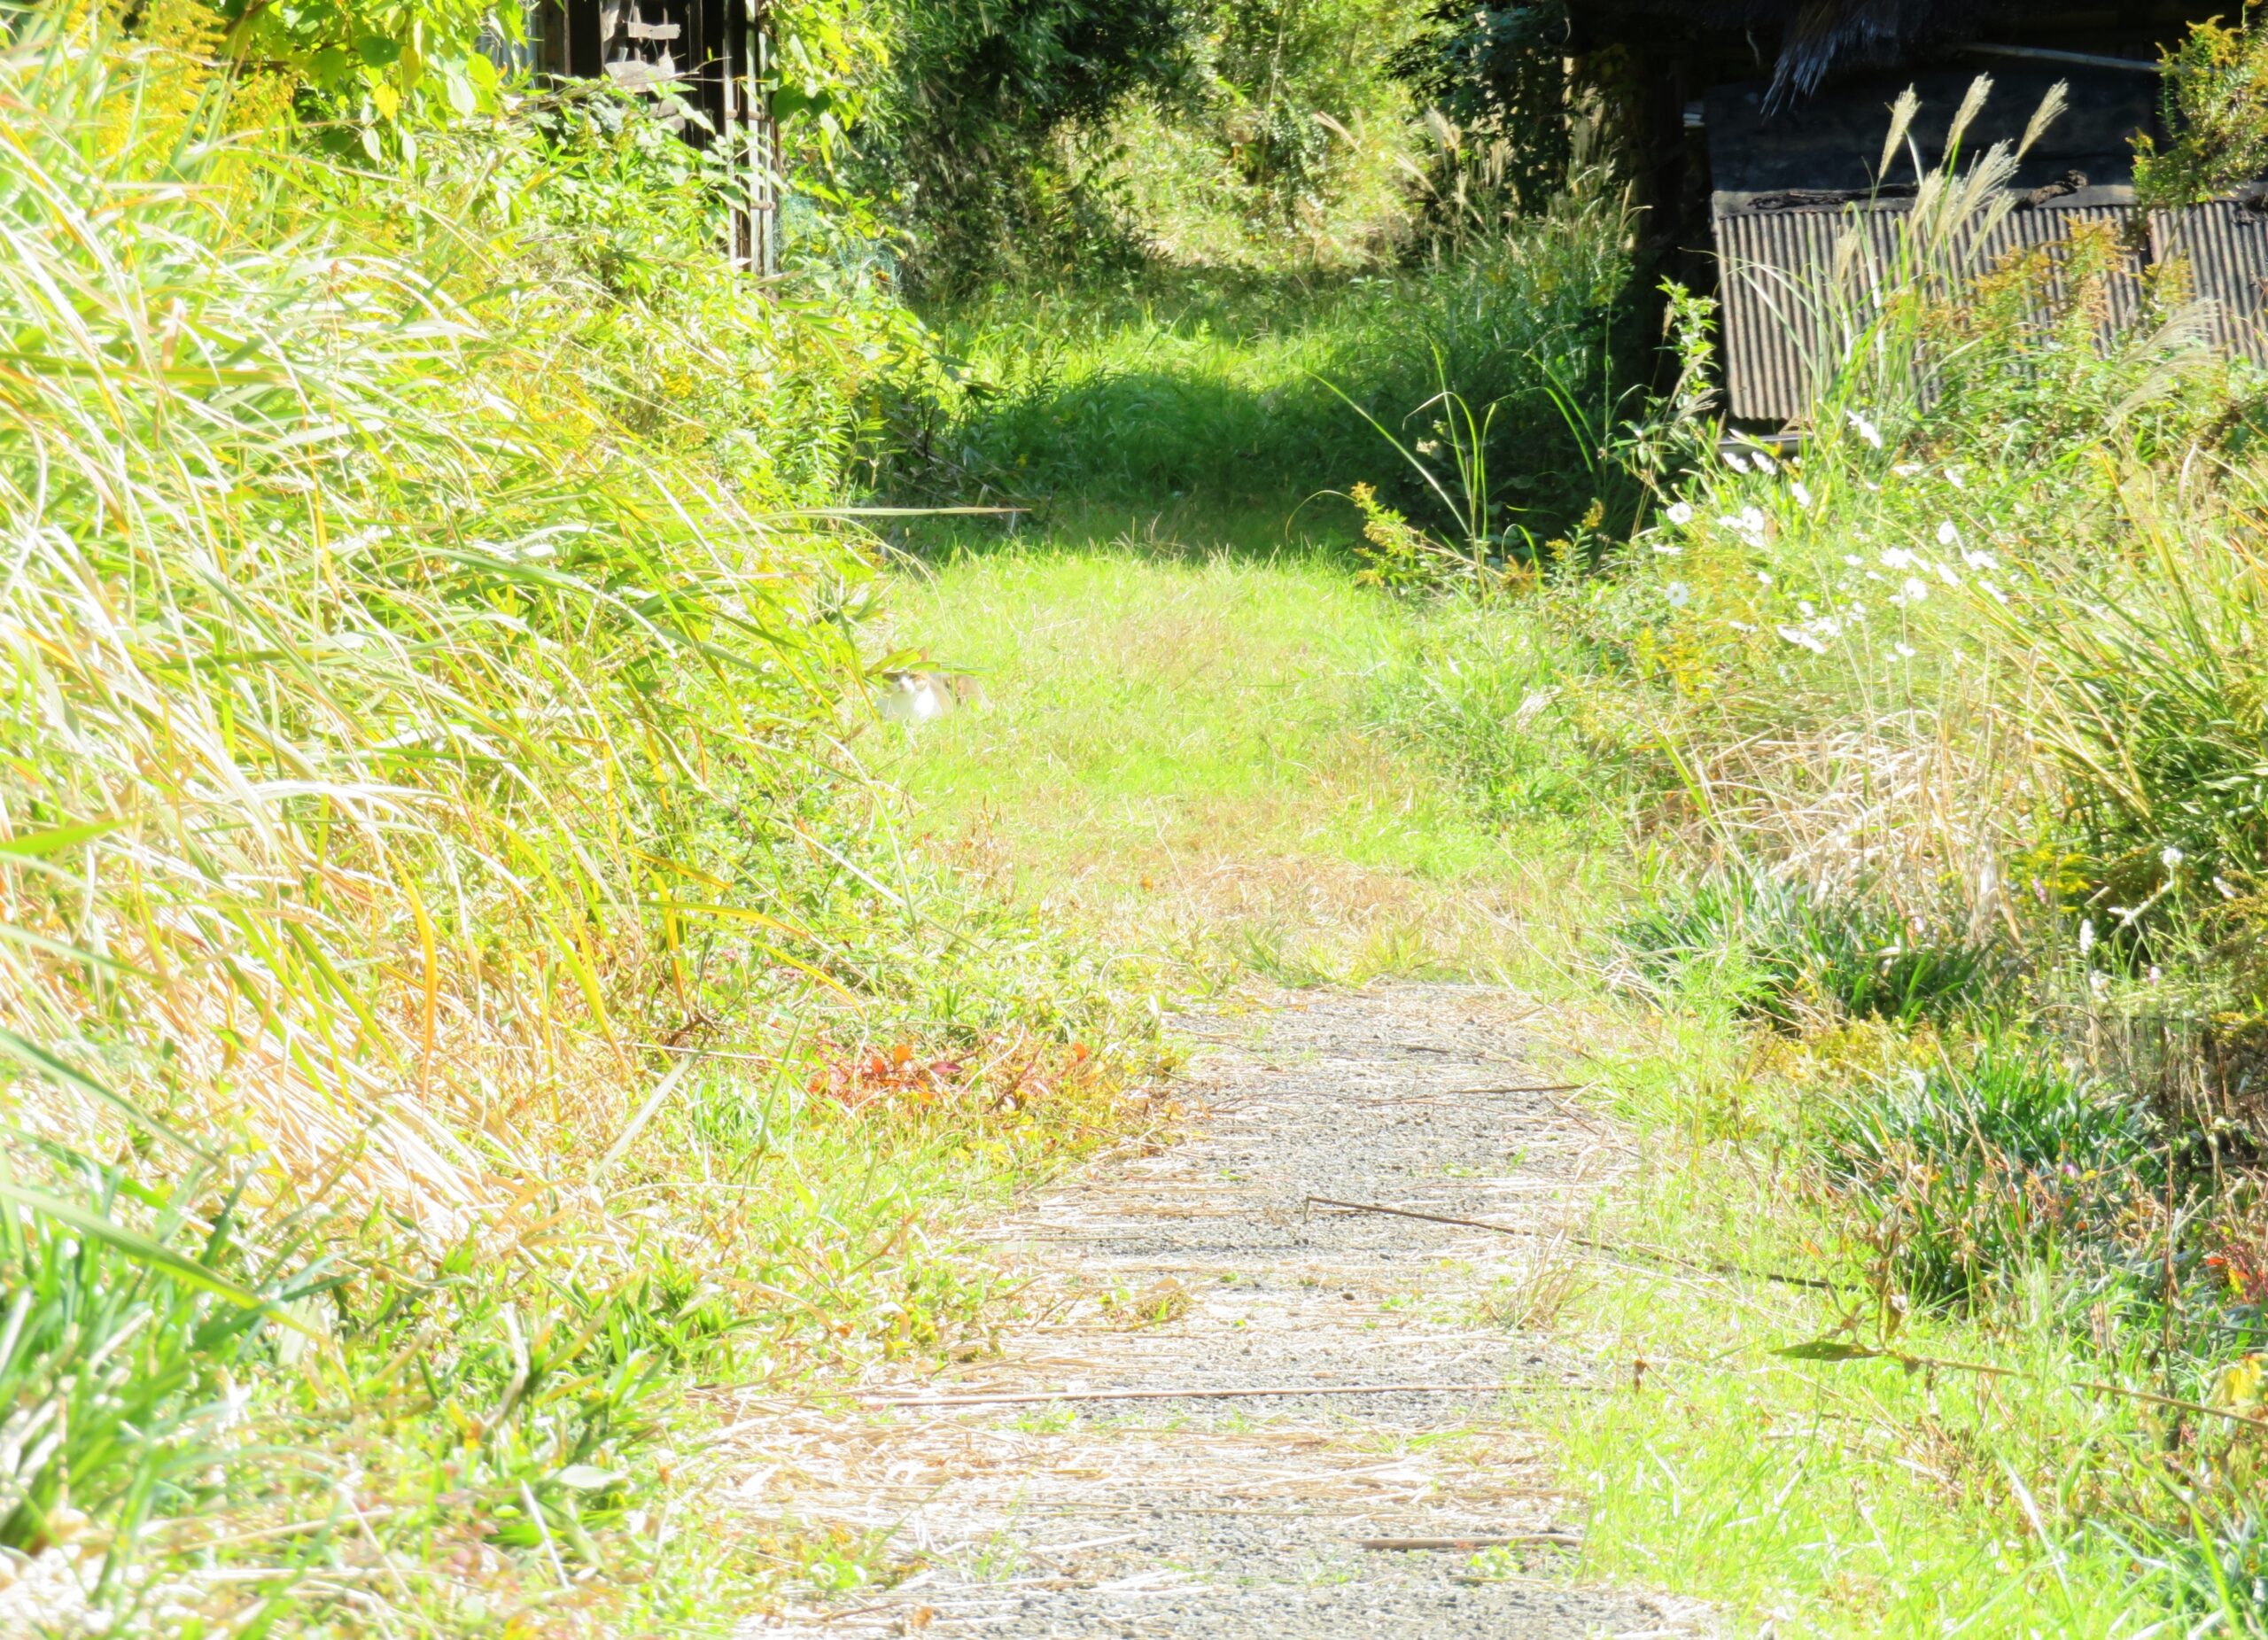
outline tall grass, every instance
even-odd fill
[[[757,369],[827,391],[823,346],[766,358],[820,325],[788,308],[756,322],[722,309],[760,298],[692,232],[641,246],[670,276],[610,288],[577,274],[605,226],[493,208],[494,175],[472,144],[416,176],[341,170],[265,128],[208,60],[36,20],[0,46],[0,524],[7,583],[0,619],[0,1366],[11,1384],[0,1543],[61,1570],[50,1621],[165,1624],[166,1583],[136,1559],[198,1538],[200,1515],[265,1518],[214,1618],[250,1623],[288,1582],[299,1521],[337,1479],[321,1450],[346,1439],[371,1484],[412,1496],[333,1553],[390,1566],[388,1598],[416,1604],[436,1568],[400,1572],[393,1539],[485,1521],[536,1567],[684,1555],[678,1534],[622,1548],[625,1490],[661,1485],[642,1458],[690,1372],[796,1373],[814,1359],[933,1347],[975,1314],[987,1289],[929,1220],[1019,1167],[1107,1131],[1125,1058],[1097,962],[909,854],[854,758],[876,575],[865,547],[803,512],[841,462],[746,459],[676,416],[643,368]],[[687,341],[657,311],[688,287],[718,306]],[[703,1562],[711,1593],[761,1574]],[[431,1598],[480,1605],[472,1573]],[[634,1597],[670,1623],[667,1580]],[[105,1551],[90,1581],[64,1538]]]

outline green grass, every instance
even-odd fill
[[[1447,768],[1380,725],[1379,677],[1422,640],[1433,611],[1355,585],[1343,555],[1263,514],[1219,520],[1217,532],[1181,538],[1075,536],[945,555],[894,593],[894,636],[982,680],[986,703],[910,732],[885,726],[874,732],[868,755],[916,804],[920,825],[950,857],[983,860],[1023,899],[1104,921],[1153,954],[1201,952],[1312,973],[1485,971],[1524,883],[1518,854]]]
[[[1625,306],[1628,274],[1619,229],[1604,204],[1591,203],[1524,226],[1485,251],[1439,268],[1301,282],[1147,269],[1115,284],[1094,280],[1043,291],[1003,291],[931,316],[960,387],[928,410],[892,481],[912,492],[972,499],[976,489],[1038,501],[1163,507],[1197,498],[1216,513],[1258,506],[1281,511],[1315,494],[1370,481],[1420,511],[1433,504],[1397,454],[1337,396],[1342,392],[1409,443],[1438,439],[1431,401],[1444,377],[1473,405],[1500,404],[1494,436],[1498,494],[1542,539],[1568,526],[1601,491],[1588,439],[1572,431],[1555,392],[1594,417],[1606,399],[1605,377],[1636,334]]]

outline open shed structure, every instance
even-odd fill
[[[679,132],[692,144],[720,153],[726,164],[731,253],[741,265],[765,274],[777,270],[779,250],[780,152],[766,90],[770,45],[764,0],[538,0],[528,13],[532,65],[538,73],[561,79],[606,80],[628,89],[675,97],[683,106]]]
[[[1913,196],[1911,171],[1883,186],[1876,175],[1897,96],[1911,86],[1922,104],[1908,136],[1925,167],[1941,161],[1953,114],[1977,74],[1992,74],[1993,93],[1962,141],[1964,154],[2017,138],[2054,83],[2067,83],[2069,108],[2031,148],[1963,260],[1981,271],[2033,247],[2056,245],[2084,223],[2104,226],[2129,248],[2111,292],[2114,319],[2134,313],[2144,268],[2180,260],[2194,294],[2214,300],[2218,341],[2268,362],[2268,208],[2260,191],[2136,217],[2132,140],[2160,130],[2161,51],[2216,7],[2144,0],[2091,6],[1991,0],[1596,0],[1580,9],[1573,47],[1622,87],[1626,128],[1640,158],[1642,191],[1668,237],[1713,251],[1722,312],[1727,409],[1737,422],[1783,424],[1802,416],[1821,363],[1824,324],[1807,296],[1823,288],[1841,241],[1845,281],[1888,262]]]

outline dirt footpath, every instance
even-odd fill
[[[1203,1045],[1178,1095],[1190,1112],[1182,1140],[1158,1155],[1099,1164],[992,1228],[1006,1255],[1030,1269],[1032,1325],[1006,1339],[1006,1353],[882,1392],[934,1399],[984,1395],[1032,1399],[880,1409],[777,1434],[773,1457],[753,1457],[738,1494],[764,1516],[889,1536],[892,1556],[918,1565],[902,1582],[750,1622],[742,1632],[1031,1636],[1433,1637],[1685,1635],[1706,1630],[1687,1604],[1577,1582],[1582,1500],[1557,1490],[1546,1447],[1519,1418],[1522,1397],[1541,1387],[1582,1391],[1625,1367],[1571,1354],[1534,1332],[1584,1274],[1562,1240],[1619,1153],[1521,1060],[1520,1010],[1501,990],[1383,984],[1355,993],[1296,993],[1262,1011],[1183,1021]],[[1526,1238],[1310,1205],[1314,1196],[1500,1222],[1538,1232]],[[1490,1550],[1366,1546],[1366,1540],[1525,1540]],[[1301,1391],[1211,1398],[1156,1391]],[[1131,1390],[1147,1398],[1047,1399]]]

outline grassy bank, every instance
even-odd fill
[[[0,730],[0,1053],[6,1061],[0,1370],[12,1419],[0,1523],[0,1626],[130,1633],[598,1631],[723,1625],[827,1546],[718,1512],[697,1452],[728,1409],[702,1386],[784,1386],[960,1341],[985,1316],[986,1268],[958,1249],[954,1215],[1140,1119],[1121,1095],[1153,1052],[1149,1013],[1092,950],[907,848],[899,801],[850,755],[875,655],[874,549],[805,513],[843,492],[867,400],[910,331],[872,289],[800,275],[767,304],[715,251],[706,185],[665,127],[601,99],[562,98],[430,137],[415,167],[341,167],[214,67],[214,19],[170,12],[130,42],[103,26],[27,25],[0,46],[10,384],[0,398],[0,504],[11,543],[0,674],[15,710]]]
[[[1598,577],[1483,577],[1460,592],[1488,613],[1436,672],[1446,703],[1500,699],[1490,649],[1548,656],[1558,692],[1530,714],[1441,711],[1422,726],[1441,757],[1477,771],[1567,764],[1637,823],[1618,898],[1569,937],[1590,980],[1556,992],[1578,1011],[1566,1060],[1639,1132],[1644,1165],[1602,1209],[1592,1234],[1682,1268],[1597,1279],[1559,1323],[1624,1368],[1622,1394],[1563,1411],[1573,1474],[1594,1500],[1592,1566],[1714,1595],[1744,1622],[1814,1633],[2258,1633],[2268,1618],[2259,1562],[2260,1255],[2254,761],[2257,373],[2214,354],[2171,289],[2131,332],[2101,339],[2115,246],[2084,243],[2068,261],[1963,266],[1981,196],[1927,177],[1897,260],[1863,295],[1821,291],[1832,354],[1804,447],[1791,457],[1696,446],[1659,477],[1666,509]],[[1514,827],[1554,811],[1515,790],[1503,812]],[[1955,300],[1946,279],[1992,272]]]

